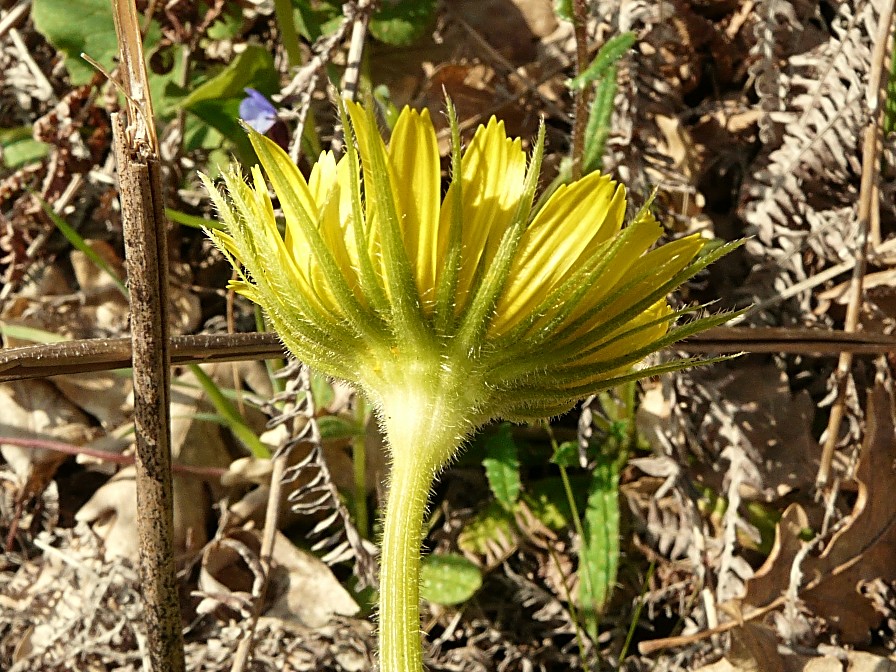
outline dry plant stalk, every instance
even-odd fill
[[[874,227],[872,222],[879,222],[879,194],[878,185],[882,144],[884,109],[888,73],[884,63],[890,51],[887,47],[892,29],[894,3],[890,2],[886,6],[879,19],[872,61],[872,68],[869,84],[869,117],[863,137],[862,176],[860,189],[858,218],[859,230],[855,254],[855,263],[850,289],[850,297],[844,327],[846,334],[857,331],[863,294],[863,285],[867,264],[869,235],[873,243],[880,244],[880,227]],[[837,397],[831,409],[816,482],[818,489],[827,486],[830,479],[834,454],[844,413],[846,391],[853,360],[853,352],[843,352],[840,356],[835,374]]]
[[[863,332],[850,332],[804,328],[768,327],[750,328],[717,327],[695,335],[675,346],[677,350],[693,354],[748,353],[780,353],[834,356],[846,351],[858,355],[884,355],[896,352],[896,336]],[[130,338],[85,339],[4,349],[0,353],[0,383],[59,375],[119,369],[132,366]],[[169,340],[170,362],[174,365],[283,358],[282,344],[274,332],[248,332],[228,334],[197,334],[172,336]]]
[[[113,0],[113,11],[121,56],[120,73],[127,100],[126,125],[121,114],[113,114],[112,121],[114,144],[117,164],[130,297],[136,446],[137,523],[142,587],[145,602],[149,669],[155,672],[182,672],[185,668],[181,621],[173,551],[173,509],[169,407],[170,369],[167,278],[168,265],[159,153],[140,33],[134,0]]]

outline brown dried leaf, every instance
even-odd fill
[[[893,467],[893,456],[896,445],[896,431],[893,420],[893,399],[891,391],[879,381],[869,394],[866,435],[857,472],[858,496],[849,520],[830,540],[825,551],[818,557],[809,556],[797,567],[806,545],[797,537],[807,522],[805,514],[796,504],[788,508],[778,526],[774,549],[763,566],[748,583],[744,603],[758,609],[773,608],[785,604],[783,596],[793,577],[803,574],[798,596],[816,614],[824,618],[847,644],[867,641],[871,629],[882,619],[871,600],[859,592],[859,585],[877,579],[896,580],[896,502],[891,495],[896,489],[896,472]]]
[[[268,616],[296,622],[309,627],[323,627],[335,616],[351,616],[359,612],[359,607],[339,582],[328,566],[315,556],[294,546],[287,537],[278,532],[274,547],[270,580],[263,612]],[[207,610],[218,603],[239,612],[251,607],[253,594],[257,595],[261,585],[263,569],[259,561],[261,542],[260,533],[254,530],[234,530],[211,543],[204,550],[199,583]]]
[[[87,442],[91,437],[88,418],[82,411],[69,401],[53,386],[47,382],[29,380],[0,384],[0,437],[29,438],[61,441],[79,445]],[[52,477],[57,467],[68,457],[64,454],[46,449],[29,448],[16,445],[4,444],[0,441],[0,452],[25,485],[27,492],[41,492]]]

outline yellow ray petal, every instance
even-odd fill
[[[479,265],[487,266],[493,258],[502,235],[510,224],[523,193],[526,169],[526,158],[519,139],[512,140],[507,137],[503,123],[492,117],[487,126],[478,128],[471,143],[462,158],[463,226],[463,252],[461,269],[458,281],[458,308],[463,306]],[[440,225],[440,234],[447,237],[448,219]],[[440,240],[438,247],[442,248],[448,244]]]
[[[440,180],[440,165],[436,135],[427,109],[420,112],[404,107],[394,128],[389,146],[389,157],[395,180],[393,184],[400,220],[405,248],[412,266],[419,294],[426,304],[433,300],[438,260],[437,255],[437,242],[439,219]]]
[[[498,303],[497,314],[506,316],[526,314],[537,307],[580,263],[620,229],[625,211],[625,191],[608,177],[594,173],[571,185],[560,187],[547,202],[524,235],[520,252],[511,271],[511,282]]]

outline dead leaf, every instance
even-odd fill
[[[359,612],[359,607],[339,582],[328,566],[315,556],[293,545],[287,537],[278,532],[275,542],[266,602],[262,612],[267,616],[299,623],[308,627],[323,627],[335,616],[350,616]],[[199,586],[205,597],[206,611],[214,602],[240,611],[251,607],[252,596],[258,592],[263,570],[258,558],[261,546],[261,536],[258,531],[241,529],[233,531],[209,544],[204,551]]]
[[[226,467],[232,461],[217,424],[196,418],[199,411],[209,411],[203,399],[204,393],[191,373],[186,373],[177,378],[181,385],[175,385],[172,392],[171,415],[171,437],[172,455],[175,460],[185,465]],[[128,467],[101,487],[76,515],[76,520],[93,524],[95,531],[105,540],[107,557],[127,557],[135,560],[138,549],[136,542],[136,494],[132,468]],[[207,540],[207,518],[211,513],[209,484],[189,475],[175,475],[173,479],[174,521],[174,551],[179,554],[202,546]],[[212,377],[218,365],[203,365],[204,370]]]
[[[787,672],[784,662],[778,651],[777,635],[771,628],[753,623],[747,623],[732,633],[732,642],[730,650],[726,657],[739,672]]]
[[[877,579],[896,580],[896,500],[892,495],[896,490],[896,473],[893,462],[896,451],[896,429],[893,424],[893,393],[879,380],[870,393],[866,418],[867,427],[857,472],[858,496],[848,521],[830,540],[821,556],[807,556],[800,566],[796,566],[806,546],[797,536],[806,525],[806,515],[798,505],[789,506],[778,526],[774,549],[763,566],[748,583],[743,603],[755,609],[773,609],[785,604],[784,594],[797,572],[802,574],[798,596],[811,611],[826,620],[829,627],[839,633],[842,642],[855,644],[868,641],[871,630],[882,618],[870,599],[859,592],[860,584]],[[744,609],[744,618],[750,618],[749,609]]]
[[[88,418],[82,411],[69,401],[52,384],[37,380],[8,382],[0,385],[0,437],[47,439],[80,445],[92,438]],[[46,449],[21,447],[16,445],[4,444],[0,441],[0,452],[21,480],[25,489],[32,493],[41,491],[53,476],[57,467],[68,457],[64,454]]]

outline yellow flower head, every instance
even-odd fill
[[[462,154],[456,120],[449,105],[452,134],[451,179],[443,198],[436,135],[427,111],[402,110],[387,146],[370,111],[347,101],[342,109],[347,151],[338,161],[331,152],[322,154],[307,180],[277,144],[249,130],[261,167],[253,167],[251,187],[234,166],[224,173],[226,196],[203,177],[220,213],[226,231],[209,233],[242,275],[233,287],[262,306],[290,351],[318,370],[358,385],[375,405],[392,456],[389,497],[383,527],[380,584],[380,668],[386,672],[422,671],[418,609],[419,551],[424,510],[433,479],[477,426],[495,418],[520,419],[553,415],[569,409],[580,397],[628,380],[678,368],[692,362],[677,361],[633,372],[633,367],[648,354],[697,331],[727,320],[730,314],[704,318],[676,328],[670,326],[679,315],[666,304],[666,294],[730,249],[727,245],[697,258],[704,241],[695,235],[654,248],[663,230],[645,208],[624,229],[625,189],[598,173],[557,189],[536,212],[533,207],[542,154],[543,128],[528,161],[519,139],[507,138],[503,124],[493,119],[478,131]],[[279,201],[280,216],[272,203],[268,183]]]
[[[694,235],[654,248],[663,230],[646,208],[624,229],[625,188],[597,172],[556,190],[537,212],[532,211],[542,154],[543,129],[528,160],[519,140],[507,137],[503,123],[494,119],[479,128],[463,153],[452,111],[451,180],[443,197],[437,138],[428,111],[403,110],[386,145],[370,110],[347,101],[343,110],[347,151],[338,161],[330,151],[322,154],[307,180],[277,144],[250,130],[250,138],[262,165],[253,168],[249,186],[236,166],[225,172],[226,197],[205,180],[227,231],[209,233],[242,273],[234,288],[264,308],[290,352],[323,372],[359,385],[382,408],[396,389],[418,380],[409,396],[440,390],[448,404],[468,407],[469,424],[456,427],[460,434],[490,418],[529,418],[561,413],[583,396],[636,376],[631,367],[650,353],[700,329],[725,321],[725,315],[669,330],[676,317],[664,298],[670,291],[731,248],[726,247],[698,258],[704,239]],[[279,202],[280,216],[272,203],[267,181]]]

